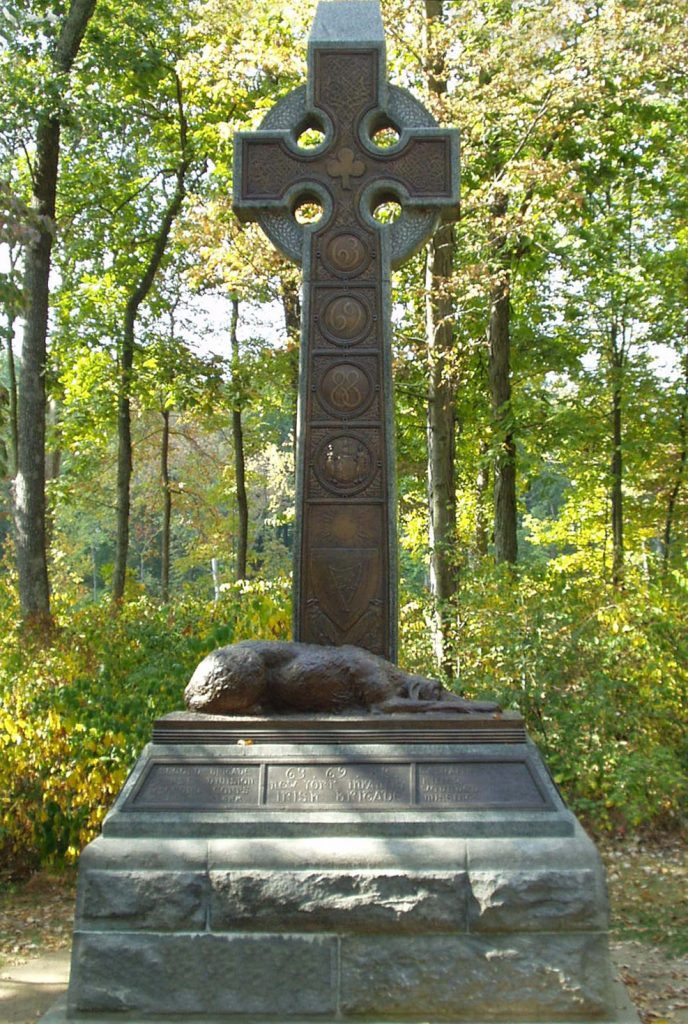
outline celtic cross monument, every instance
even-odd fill
[[[69,995],[41,1024],[160,1024],[236,1024],[277,1021],[287,1024],[408,1024],[431,1020],[454,1024],[569,1022],[584,1024],[641,1024],[611,976],[603,867],[591,842],[566,807],[518,713],[459,707],[437,699],[439,684],[380,663],[365,652],[247,641],[214,651],[219,667],[204,678],[239,702],[220,711],[174,712],[154,722],[153,735],[81,861]],[[411,95],[386,83],[384,41],[377,0],[321,1],[310,42],[308,84],[275,104],[258,131],[237,136],[235,203],[241,217],[255,218],[281,251],[303,266],[304,286],[297,466],[296,639],[327,645],[347,642],[394,658],[396,642],[395,506],[391,408],[390,275],[457,206],[457,132],[442,130]],[[306,200],[323,208],[317,224],[300,225],[293,211]],[[395,223],[381,225],[372,212],[390,198],[403,208]],[[298,146],[309,126],[324,136],[316,149]],[[398,141],[387,149],[374,139],[384,126],[395,130]],[[400,684],[409,684],[381,703],[386,683]]]
[[[458,202],[458,131],[439,128],[425,107],[403,89],[387,84],[384,35],[378,0],[326,0],[319,4],[309,43],[308,84],[290,93],[271,109],[257,131],[236,134],[234,208],[241,220],[256,220],[280,251],[303,267],[303,302],[297,442],[297,499],[294,588],[294,639],[321,644],[353,644],[394,660],[396,656],[397,615],[396,520],[392,402],[390,274],[426,241],[442,217],[453,218]],[[389,200],[401,205],[401,216],[391,224],[378,223],[373,212]],[[294,213],[305,202],[316,203],[323,211],[316,224],[299,224]],[[317,148],[303,148],[298,141],[307,128],[319,130],[323,137]],[[390,147],[378,146],[375,136],[387,127],[398,137]]]

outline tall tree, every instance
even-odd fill
[[[499,225],[506,213],[508,199],[505,194],[498,192],[494,199],[492,210],[494,221],[491,246],[495,262],[494,276],[490,291],[487,335],[489,352],[488,373],[495,437],[494,480],[494,550],[496,563],[515,563],[517,559],[516,449],[513,423],[511,375],[511,285],[512,271],[509,258],[503,253],[507,242]]]
[[[173,74],[178,116],[178,137],[179,155],[174,175],[175,185],[162,214],[158,228],[151,241],[151,248],[142,268],[140,276],[126,302],[119,364],[117,490],[117,541],[113,576],[112,597],[114,602],[120,602],[124,594],[129,543],[132,463],[131,419],[131,396],[135,346],[135,330],[138,313],[149,294],[165,254],[174,222],[181,209],[186,193],[186,181],[191,162],[188,144],[188,130],[181,81],[175,70]]]
[[[15,335],[15,324],[20,312],[23,296],[19,281],[19,268],[20,248],[14,239],[7,244],[8,270],[1,284],[5,309],[5,355],[7,374],[8,411],[9,427],[9,456],[7,468],[9,477],[14,478],[17,472],[18,460],[18,404],[16,362],[14,353]]]
[[[280,295],[284,316],[291,370],[291,384],[293,408],[293,440],[294,458],[296,451],[297,417],[299,370],[301,319],[301,299],[299,283],[291,268],[286,267],[280,275]]]
[[[450,284],[453,270],[454,238],[452,224],[443,224],[436,231],[427,248],[426,261],[426,338],[428,369],[427,421],[430,584],[434,607],[434,646],[436,659],[450,679],[453,675],[452,638],[455,616],[453,601],[457,587],[455,452],[454,307]],[[425,0],[427,31],[426,47],[428,64],[427,81],[431,102],[437,114],[447,90],[445,60],[434,36],[434,29],[443,19],[443,0]]]
[[[164,405],[161,411],[162,423],[160,457],[160,471],[163,506],[161,532],[161,600],[166,603],[169,599],[171,547],[172,494],[169,461],[170,419],[170,409]]]
[[[233,296],[231,302],[230,344],[231,348],[232,398],[232,431],[234,455],[236,498],[239,528],[238,529],[236,563],[236,580],[245,580],[247,573],[248,526],[249,516],[245,477],[245,458],[242,417],[242,403],[241,366],[238,336],[239,302],[237,297]]]
[[[51,620],[46,541],[45,461],[46,363],[51,255],[55,230],[55,217],[62,118],[62,98],[82,41],[96,6],[96,0],[71,0],[51,48],[53,79],[46,93],[54,102],[40,114],[37,126],[32,173],[32,205],[40,220],[37,237],[28,245],[25,256],[25,283],[26,309],[18,399],[17,469],[14,486],[14,509],[17,563],[21,612],[26,624],[45,630]]]
[[[669,567],[674,539],[674,528],[676,508],[680,492],[685,483],[686,466],[688,461],[688,352],[684,355],[677,429],[678,441],[678,450],[673,481],[670,488],[667,500],[663,534],[663,570],[665,575]]]

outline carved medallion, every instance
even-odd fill
[[[323,487],[333,493],[352,494],[364,489],[372,480],[376,471],[376,464],[371,451],[367,444],[360,438],[352,435],[341,434],[325,439],[320,445],[314,460],[314,472]]]
[[[326,243],[323,253],[323,258],[325,262],[333,272],[348,275],[355,275],[363,268],[368,255],[366,247],[358,236],[347,232],[342,232],[334,236]]]
[[[352,363],[345,362],[335,364],[325,373],[320,386],[319,397],[323,404],[336,415],[344,417],[349,417],[360,414],[371,402],[374,392],[372,382],[362,368]]]
[[[341,296],[332,300],[327,304],[323,317],[323,327],[330,338],[336,342],[340,343],[344,342],[349,343],[359,339],[367,330],[369,323],[369,314],[367,308],[361,300],[352,296]]]

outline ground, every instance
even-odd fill
[[[612,955],[645,1024],[688,1024],[688,864],[684,844],[677,839],[659,843],[629,842],[600,846],[607,867],[612,911]],[[66,956],[70,945],[76,881],[75,871],[57,874],[41,873],[24,882],[0,882],[0,1024],[28,1024],[46,1009],[60,987],[59,976],[66,968]]]
[[[612,916],[612,955],[633,1000],[646,1024],[668,1021],[672,1024],[688,1024],[688,864],[685,844],[675,841],[650,844],[634,842],[617,845],[602,845],[601,851],[607,870]]]

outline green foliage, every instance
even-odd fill
[[[292,535],[296,309],[288,329],[254,330],[250,304],[284,299],[294,280],[256,227],[238,225],[231,211],[233,131],[258,124],[275,99],[302,81],[315,0],[173,0],[99,0],[69,83],[55,74],[49,56],[66,0],[11,0],[0,13],[0,240],[0,265],[0,473],[10,472],[9,353],[23,303],[23,253],[40,225],[29,207],[36,121],[58,111],[63,125],[47,384],[53,409],[48,440],[60,472],[50,481],[52,590],[57,627],[48,647],[32,646],[20,634],[10,568],[0,565],[0,843],[5,858],[72,859],[97,827],[159,714],[179,706],[184,682],[205,650],[245,636],[286,637],[288,582],[263,583],[286,572]],[[444,21],[426,34],[425,5],[383,0],[391,78],[427,100],[440,122],[459,126],[462,136],[462,205],[450,291],[454,344],[445,368],[455,394],[458,523],[452,565],[461,578],[454,642],[459,684],[469,695],[490,694],[521,711],[572,806],[598,831],[674,826],[681,821],[686,747],[679,720],[688,674],[684,563],[688,521],[686,300],[686,141],[684,1],[510,6],[494,0],[443,5]],[[427,584],[426,407],[429,387],[423,253],[396,274],[394,367],[399,488],[402,652],[406,666],[432,672]],[[175,184],[180,155],[179,98],[188,120],[189,191],[156,280],[137,321],[132,396],[134,462],[130,545],[139,576],[117,616],[99,603],[113,560],[118,366],[124,312]],[[495,573],[488,553],[494,470],[507,427],[517,439],[520,565],[512,573]],[[509,269],[512,397],[497,427],[490,408],[485,334],[491,288]],[[625,588],[610,588],[611,406],[616,392],[622,414]],[[231,415],[242,412],[249,511],[249,583],[230,585],[237,531]],[[156,605],[160,565],[162,412],[170,414],[171,605]],[[200,306],[210,298],[219,356],[200,355],[191,346],[207,342]],[[241,350],[231,362],[227,299],[241,302]],[[0,479],[0,540],[8,534],[10,481]],[[209,605],[208,565],[219,557],[222,597]],[[429,96],[429,74],[447,79],[447,93]]]
[[[460,688],[467,696],[495,697],[504,707],[520,711],[570,805],[597,831],[675,828],[685,823],[688,751],[683,715],[688,697],[688,617],[685,610],[688,578],[677,573],[662,583],[651,583],[639,573],[631,573],[622,592],[589,573],[566,571],[555,561],[546,568],[521,569],[516,573],[484,570],[464,582],[460,597],[460,617],[455,638]],[[405,608],[404,656],[419,670],[428,663],[427,633],[419,605]]]
[[[22,858],[36,863],[75,859],[82,846],[95,834],[104,815],[124,781],[132,763],[149,738],[153,719],[182,706],[182,691],[196,663],[213,648],[248,637],[285,639],[289,626],[288,588],[285,579],[271,584],[244,582],[224,589],[219,602],[211,604],[190,594],[173,606],[161,606],[142,594],[129,600],[117,616],[105,605],[92,605],[68,613],[58,625],[53,645],[28,647],[21,639],[14,599],[6,584],[0,586],[0,618],[3,624],[0,657],[0,857],[13,863]]]
[[[470,696],[492,696],[523,715],[567,801],[597,833],[674,828],[682,824],[687,789],[684,769],[688,751],[680,713],[688,695],[688,633],[684,606],[688,579],[677,574],[661,587],[636,578],[623,594],[583,573],[572,578],[551,568],[512,575],[484,571],[464,584],[456,633],[461,691]],[[0,788],[0,852],[5,861],[53,862],[73,859],[93,835],[149,736],[154,718],[180,707],[183,688],[197,662],[212,648],[246,638],[282,639],[289,636],[288,579],[271,584],[248,581],[225,587],[217,604],[188,592],[173,605],[161,606],[133,588],[119,616],[103,605],[91,605],[63,615],[51,647],[29,647],[21,640],[14,597],[6,583],[0,590]],[[428,672],[428,598],[406,594],[402,604],[402,662],[412,669]]]

